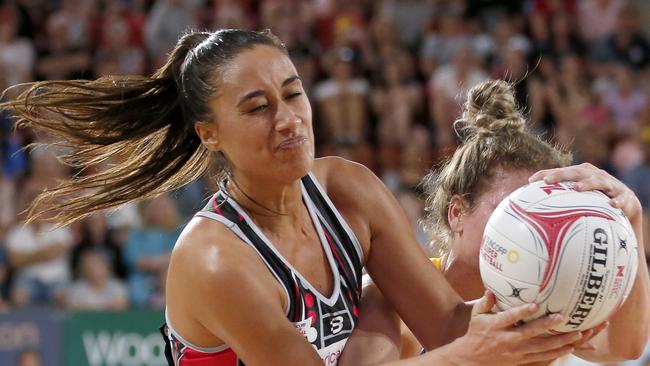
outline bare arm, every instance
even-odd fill
[[[33,264],[51,260],[60,256],[66,253],[68,249],[68,246],[64,244],[54,244],[33,252],[25,252],[18,250],[9,249],[7,254],[8,254],[9,263],[14,267],[19,268]]]
[[[647,344],[650,331],[650,281],[646,263],[643,235],[643,214],[639,200],[629,188],[612,176],[590,164],[587,163],[566,168],[545,170],[539,172],[532,176],[531,180],[543,179],[549,183],[553,183],[565,180],[575,181],[579,183],[578,190],[590,190],[594,189],[602,191],[615,201],[614,206],[622,209],[630,221],[637,239],[639,264],[634,285],[627,299],[622,307],[609,321],[609,327],[598,334],[590,343],[594,346],[595,350],[587,351],[580,351],[576,353],[580,357],[593,362],[600,362],[619,361],[639,358]]]
[[[328,183],[331,196],[337,205],[347,212],[355,211],[352,216],[361,217],[365,226],[355,231],[362,241],[369,243],[369,249],[366,258],[366,269],[383,295],[426,348],[431,349],[439,347],[452,341],[466,332],[471,310],[430,262],[415,236],[403,210],[392,194],[371,171],[360,165],[337,159],[332,167],[334,181]],[[436,324],[435,329],[430,326]]]

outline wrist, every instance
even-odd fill
[[[478,363],[465,356],[467,355],[468,349],[472,349],[466,345],[465,336],[458,338],[451,343],[438,349],[440,353],[436,358],[442,365],[457,366],[478,366]]]

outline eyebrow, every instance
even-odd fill
[[[243,96],[240,100],[237,105],[239,106],[240,105],[246,101],[264,95],[264,91],[262,90],[256,90],[251,92],[250,92]],[[297,75],[293,75],[282,82],[282,87],[284,87],[300,79]]]

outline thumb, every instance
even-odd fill
[[[484,295],[473,307],[472,312],[472,316],[480,314],[489,313],[496,303],[496,299],[494,294],[487,289]]]

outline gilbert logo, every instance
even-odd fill
[[[301,321],[294,323],[295,326],[302,335],[307,339],[309,343],[313,343],[317,338],[317,330],[311,326],[313,318],[309,317]]]

